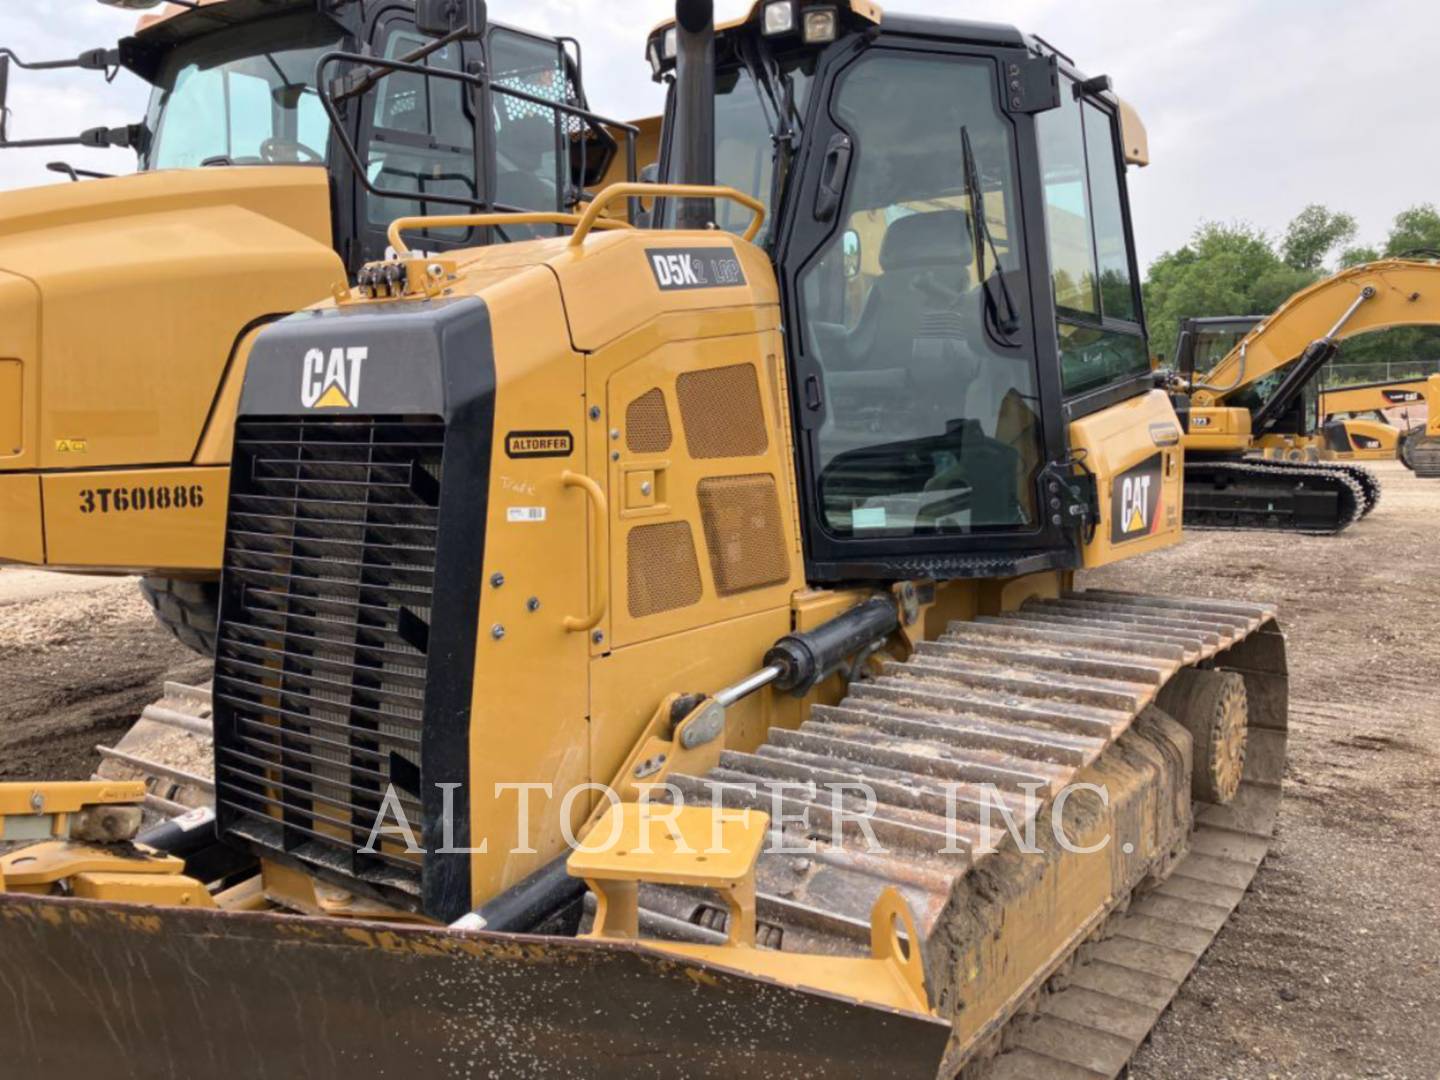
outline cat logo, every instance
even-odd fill
[[[1160,517],[1163,455],[1158,454],[1115,479],[1112,500],[1112,543],[1122,543],[1139,539],[1153,534],[1158,528]]]
[[[1382,392],[1384,397],[1390,402],[1394,404],[1417,403],[1422,400],[1422,393],[1415,391],[1405,391],[1387,390]]]
[[[358,408],[362,367],[368,356],[368,347],[336,347],[327,352],[318,348],[309,350],[304,357],[301,382],[301,402],[306,409],[337,409]]]

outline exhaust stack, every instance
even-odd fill
[[[716,178],[715,145],[715,37],[713,0],[676,0],[677,54],[675,119],[677,124],[675,178],[678,183],[714,186]],[[709,199],[681,199],[677,205],[676,226],[683,229],[707,229],[714,220],[714,201]]]

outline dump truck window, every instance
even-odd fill
[[[1035,526],[1034,477],[1041,457],[1036,363],[1028,352],[999,348],[986,326],[985,282],[999,273],[1014,275],[1023,270],[1024,246],[1019,223],[1013,131],[995,102],[995,67],[989,61],[868,54],[847,71],[838,88],[832,112],[855,146],[840,226],[800,276],[807,340],[823,370],[826,411],[816,442],[824,525],[836,537],[871,539],[1027,529]],[[969,132],[994,251],[987,242],[980,262],[973,216],[981,212],[966,187],[964,133]]]
[[[559,210],[562,197],[561,152],[562,126],[574,125],[577,134],[579,121],[562,121],[553,110],[497,92],[492,96],[497,166],[495,200],[505,206],[530,210]],[[515,89],[556,103],[567,103],[572,95],[559,43],[497,28],[490,36],[491,69],[496,87]],[[554,233],[545,227],[506,226],[505,235],[512,240]]]
[[[1149,358],[1140,323],[1112,116],[1093,103],[1077,97],[1074,81],[1063,78],[1060,108],[1037,116],[1054,296],[1059,315],[1058,327],[1064,391],[1073,397],[1148,372]]]
[[[464,84],[451,80],[433,79],[402,71],[382,78],[374,92],[373,123],[367,166],[368,177],[376,188],[476,199],[474,128],[467,106]],[[370,224],[385,225],[399,217],[424,213],[421,201],[389,197],[371,197],[368,212]],[[400,57],[430,43],[412,30],[395,30],[389,34],[383,51],[387,58]],[[425,60],[426,65],[459,71],[462,51],[458,42],[437,51]],[[428,231],[426,235],[451,239],[465,236],[466,229]]]
[[[208,36],[176,48],[157,78],[147,121],[155,135],[143,166],[148,169],[190,168],[209,163],[238,165],[324,163],[328,150],[329,126],[312,84],[318,56],[340,44],[338,29],[327,20],[310,15],[267,19],[233,32]]]

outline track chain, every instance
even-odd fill
[[[1358,468],[1373,477],[1369,470],[1361,466],[1344,466],[1322,463],[1292,463],[1247,461],[1221,462],[1206,461],[1202,463],[1205,470],[1269,482],[1278,494],[1287,494],[1295,489],[1295,481],[1309,481],[1338,487],[1342,494],[1342,511],[1339,522],[1324,528],[1294,528],[1285,519],[1248,513],[1242,520],[1233,520],[1235,511],[1206,512],[1195,508],[1187,502],[1184,527],[1200,530],[1288,531],[1311,535],[1336,535],[1363,518],[1370,504],[1363,485],[1350,470]],[[1281,485],[1280,478],[1291,482]]]

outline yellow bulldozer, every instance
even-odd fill
[[[655,77],[669,88],[658,185],[612,184],[580,214],[465,215],[452,227],[563,223],[568,235],[436,254],[409,250],[410,218],[389,227],[397,260],[370,263],[329,301],[260,330],[245,342],[228,493],[215,686],[214,806],[136,836],[143,784],[0,785],[0,839],[23,844],[0,859],[0,954],[20,1007],[0,1009],[5,1058],[16,1070],[299,1075],[918,1077],[1117,1076],[1241,898],[1269,846],[1284,768],[1288,701],[1284,638],[1267,606],[1078,589],[1077,574],[1179,543],[1183,484],[1181,422],[1150,371],[1124,168],[1145,161],[1144,134],[1104,77],[1087,77],[1047,44],[1005,26],[883,13],[872,4],[768,0],[717,31],[707,0],[684,0],[646,43]],[[1079,215],[1093,225],[1082,262],[1048,225]],[[607,219],[608,210],[636,197],[656,201],[647,229]]]
[[[1245,329],[1248,319],[1225,319],[1194,328],[1234,342],[1206,372],[1197,366],[1208,355],[1204,339],[1189,340],[1183,327],[1177,355],[1182,360],[1168,379],[1185,432],[1185,517],[1190,527],[1295,531],[1323,535],[1338,533],[1374,510],[1381,495],[1379,480],[1362,465],[1346,460],[1322,461],[1321,374],[1349,337],[1396,327],[1440,324],[1440,260],[1417,258],[1387,260],[1349,268],[1292,296],[1275,312]],[[1415,452],[1440,457],[1440,441],[1433,450],[1423,441],[1415,443]]]
[[[450,0],[411,0],[390,4],[301,0],[208,0],[203,4],[170,5],[142,17],[134,35],[71,60],[35,62],[0,48],[0,148],[129,147],[138,155],[139,174],[110,178],[53,165],[79,182],[0,194],[0,560],[85,573],[138,573],[160,620],[199,653],[213,654],[234,413],[249,349],[260,329],[314,303],[388,251],[387,227],[398,216],[501,209],[570,210],[604,179],[634,179],[639,128],[601,119],[586,107],[577,48],[501,24],[470,40],[455,36]],[[20,138],[3,102],[12,70],[65,68],[136,74],[153,86],[149,110],[137,124],[68,137]],[[558,232],[553,226],[509,224],[482,229],[417,224],[411,238],[436,253]],[[481,85],[426,81],[431,69],[489,74]],[[101,0],[123,8],[158,8],[159,0]]]

